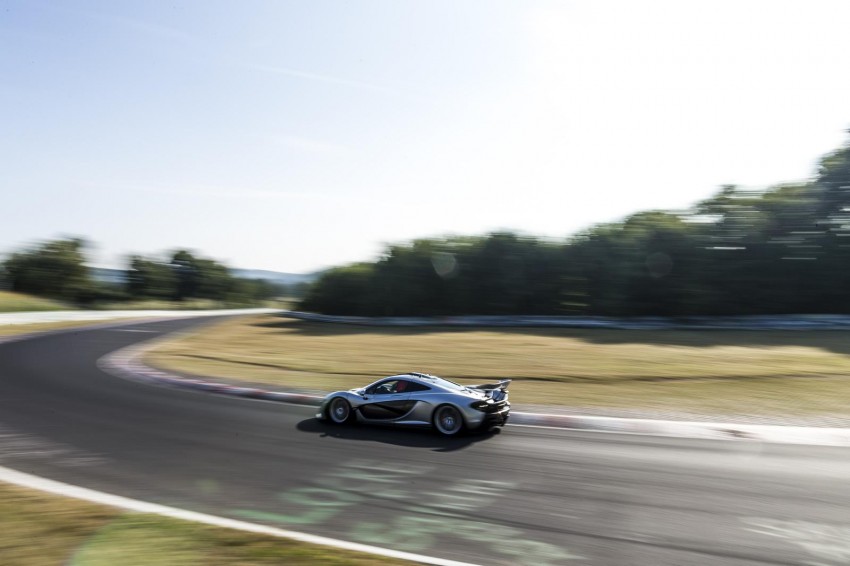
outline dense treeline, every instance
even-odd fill
[[[249,304],[280,296],[287,290],[281,285],[264,280],[235,278],[226,266],[213,260],[197,256],[186,250],[175,251],[167,261],[135,255],[130,258],[125,281],[110,283],[96,280],[85,263],[85,242],[80,239],[71,238],[45,242],[13,254],[0,265],[0,276],[6,287],[14,291],[36,295],[82,305],[90,305],[102,302],[117,302],[155,299],[180,302],[192,299],[207,299],[236,305]]]
[[[140,256],[131,256],[127,276],[126,288],[130,297],[144,299],[168,299],[182,301],[189,299],[206,299],[236,303],[259,301],[281,296],[287,292],[286,286],[261,279],[249,279],[234,277],[227,266],[210,259],[197,256],[185,250],[179,250],[172,254],[169,261],[165,262]]]
[[[820,313],[850,313],[850,143],[823,158],[814,178],[809,182],[781,185],[762,191],[746,191],[734,186],[723,186],[717,194],[684,213],[653,211],[637,213],[621,222],[599,225],[560,243],[506,233],[475,237],[418,240],[409,244],[389,246],[378,261],[331,269],[312,287],[300,308],[329,314],[395,316],[415,315],[502,314],[664,315]]]

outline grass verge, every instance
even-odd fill
[[[0,291],[0,312],[23,312],[46,311],[69,310],[75,310],[75,307],[60,302],[24,294],[7,291]]]
[[[512,401],[518,404],[560,405],[578,407],[637,408],[666,411],[752,415],[845,415],[850,393],[850,331],[672,331],[531,328],[513,329],[431,327],[423,328],[385,328],[316,323],[265,315],[227,320],[204,329],[200,333],[163,345],[148,355],[148,361],[160,368],[211,376],[266,383],[284,387],[328,391],[358,386],[383,376],[412,370],[429,372],[468,384],[507,376],[515,380],[511,388]]]
[[[320,564],[377,566],[387,564],[410,564],[401,561],[189,522],[154,515],[130,513],[103,506],[6,484],[0,484],[0,564],[7,566],[110,566],[119,564],[123,566],[238,565]]]

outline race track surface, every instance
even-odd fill
[[[689,440],[510,426],[498,433],[445,440],[429,432],[366,427],[340,428],[315,421],[313,408],[158,387],[119,379],[97,369],[97,359],[119,348],[202,323],[199,319],[129,324],[120,328],[74,331],[0,345],[0,465],[115,494],[325,536],[479,564],[573,564],[670,566],[760,564],[839,566],[850,563],[850,449],[764,444],[745,439],[726,441]]]

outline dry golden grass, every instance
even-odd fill
[[[316,564],[377,566],[387,564],[409,564],[400,561],[198,524],[153,515],[129,513],[102,506],[0,483],[0,563],[4,566],[223,566],[236,564],[245,566],[308,565]]]
[[[7,565],[36,566],[65,564],[75,551],[95,532],[121,514],[109,508],[62,498],[51,497],[42,493],[0,483],[0,563]]]
[[[191,336],[164,345],[148,355],[148,361],[159,367],[197,374],[273,384],[284,387],[327,391],[355,387],[382,376],[408,371],[423,371],[470,383],[508,377],[516,380],[510,390],[514,403],[707,411],[748,414],[817,413],[846,413],[850,391],[850,332],[750,331],[649,331],[542,329],[383,328],[306,322],[269,315],[226,320]]]

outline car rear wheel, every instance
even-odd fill
[[[433,415],[433,427],[441,434],[447,436],[454,436],[462,431],[464,424],[462,416],[459,410],[453,406],[449,405],[442,405],[437,408]]]
[[[347,424],[351,419],[353,414],[350,403],[342,397],[337,397],[332,399],[327,410],[328,417],[334,424]]]

